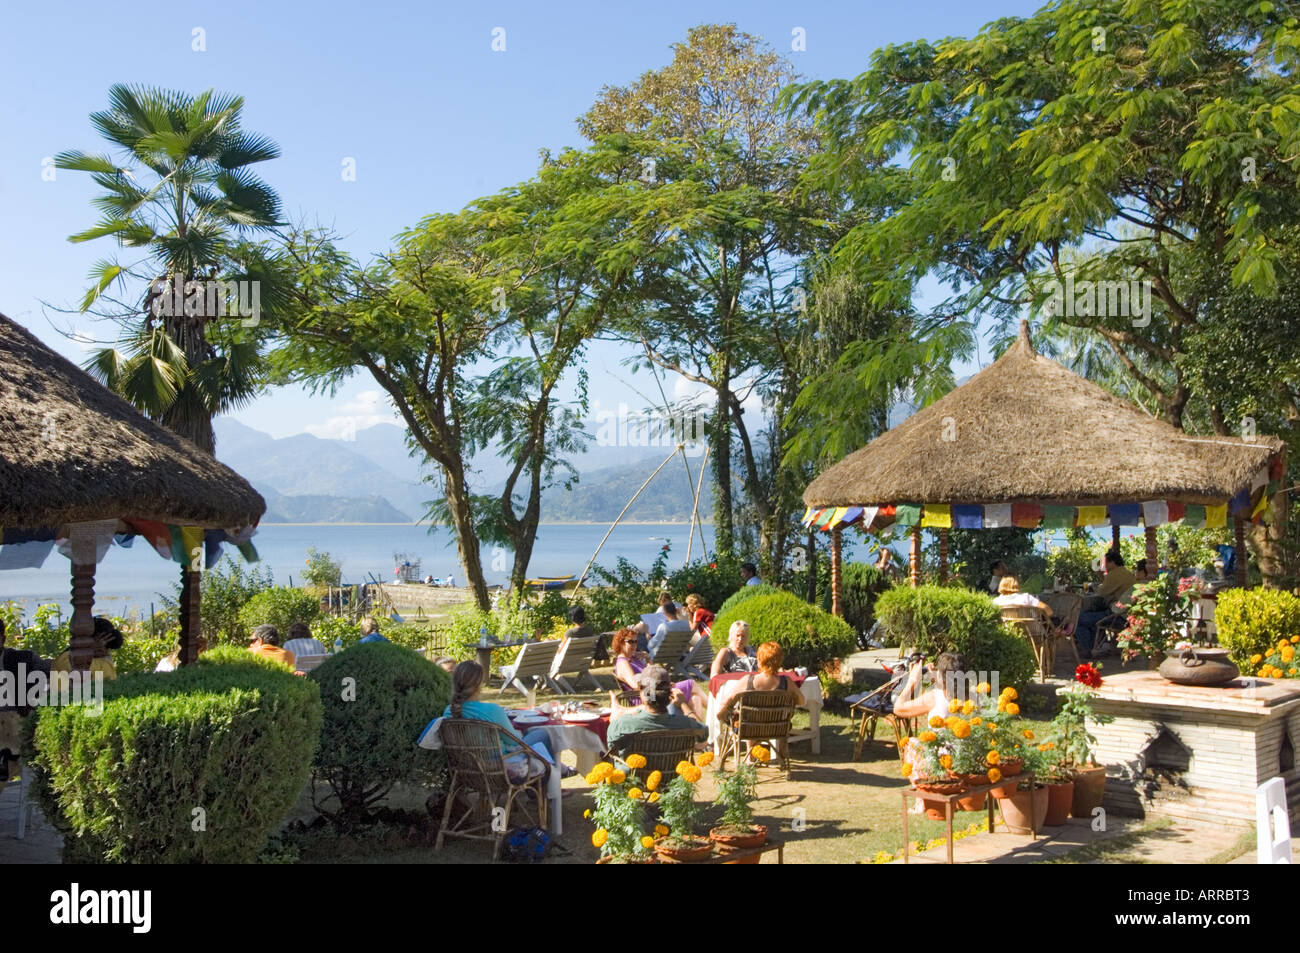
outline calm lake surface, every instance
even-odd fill
[[[260,528],[254,539],[263,567],[270,569],[276,584],[300,583],[308,548],[316,547],[341,562],[345,583],[394,579],[394,553],[402,553],[421,561],[421,575],[454,576],[459,585],[465,582],[448,530],[406,525],[325,525],[269,524]],[[112,547],[98,567],[96,579],[96,611],[111,614],[149,613],[150,602],[159,604],[159,593],[173,595],[180,567],[162,558],[141,538],[130,548]],[[590,524],[546,524],[540,527],[530,567],[530,576],[579,575],[609,526]],[[597,564],[612,567],[621,555],[643,570],[649,567],[664,545],[671,543],[670,568],[684,564],[690,524],[623,524],[616,528],[598,555]],[[70,561],[53,550],[40,569],[0,571],[0,601],[13,600],[30,610],[40,603],[58,603],[70,612]],[[488,584],[507,582],[511,556],[484,546],[483,557]],[[697,559],[713,546],[712,526],[697,527],[691,557]],[[229,545],[223,550],[238,560],[238,551]]]

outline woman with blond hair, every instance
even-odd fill
[[[728,645],[715,655],[711,671],[711,678],[726,673],[741,672],[748,673],[757,670],[756,650],[749,644],[750,630],[748,623],[742,620],[737,620],[731,624],[728,633]]]

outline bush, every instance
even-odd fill
[[[305,579],[310,585],[320,587],[339,586],[341,578],[341,564],[331,558],[330,553],[319,551],[314,546],[307,550],[306,569],[303,575]]]
[[[1253,672],[1258,668],[1249,661],[1254,654],[1267,655],[1280,639],[1300,634],[1300,598],[1284,590],[1255,588],[1251,589],[1227,589],[1218,593],[1215,617],[1219,645],[1227,649],[1231,658],[1243,672]]]
[[[1096,580],[1098,573],[1093,564],[1101,558],[1109,547],[1109,541],[1092,541],[1085,531],[1077,531],[1070,534],[1065,545],[1053,547],[1049,552],[1046,560],[1045,575],[1049,585],[1059,579],[1072,586],[1080,586]],[[1030,591],[1023,586],[1021,591]]]
[[[153,672],[159,660],[168,655],[179,646],[179,628],[167,636],[156,638],[140,635],[125,636],[122,647],[111,653],[113,663],[118,676],[140,672]]]
[[[844,620],[858,633],[867,633],[875,623],[874,604],[880,593],[892,586],[890,578],[872,565],[867,563],[850,562],[842,565],[842,590]],[[822,608],[829,611],[832,603],[829,572],[823,577],[819,575],[818,601]]]
[[[712,643],[719,648],[726,644],[728,630],[733,621],[743,619],[750,624],[752,644],[757,645],[766,641],[777,641],[784,649],[784,664],[786,668],[805,667],[812,673],[819,672],[827,662],[847,655],[856,649],[856,636],[847,623],[789,593],[774,592],[756,596],[718,615],[712,630]]]
[[[705,606],[716,614],[727,599],[742,587],[738,560],[724,556],[711,560],[696,560],[668,575],[666,588],[675,598],[684,601],[688,595],[695,594],[704,602]]]
[[[291,623],[298,621],[313,624],[321,613],[319,596],[306,589],[283,587],[272,587],[256,594],[249,599],[238,613],[239,622],[249,634],[258,625],[265,623],[275,625],[282,636],[287,638],[287,630]]]
[[[443,669],[408,649],[384,642],[362,643],[328,658],[307,676],[320,686],[324,715],[319,752],[315,761],[315,775],[328,782],[340,805],[332,819],[344,824],[364,821],[373,805],[384,798],[393,785],[401,782],[432,783],[443,760],[436,753],[414,746],[422,729],[442,712],[450,699],[450,677]]]
[[[105,683],[103,713],[81,706],[39,709],[27,727],[36,773],[36,794],[47,817],[63,832],[65,862],[200,863],[251,863],[290,810],[307,781],[322,722],[318,686],[242,649],[223,647],[204,654],[197,664],[166,674],[134,674]]]
[[[722,603],[714,612],[719,619],[725,614],[732,614],[741,604],[757,596],[777,594],[783,591],[767,583],[762,583],[752,586],[742,586]],[[718,630],[715,622],[714,633]]]
[[[943,651],[963,654],[969,670],[998,673],[1002,687],[1022,685],[1032,678],[1036,669],[1032,648],[1024,638],[1006,629],[1002,622],[1000,610],[989,595],[961,588],[932,585],[914,587],[899,585],[882,594],[874,606],[891,644],[911,646],[933,660]]]
[[[272,578],[269,570],[258,567],[249,567],[227,555],[215,567],[203,573],[201,583],[201,629],[211,647],[221,644],[248,645],[251,629],[241,621],[240,612],[248,601],[258,594],[271,588]],[[177,583],[172,596],[160,595],[165,611],[173,617],[177,616],[181,586]]]

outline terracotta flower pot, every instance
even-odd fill
[[[706,859],[713,853],[714,843],[710,838],[695,836],[687,838],[661,838],[656,840],[654,848],[656,854],[684,863],[698,862]]]
[[[715,828],[710,831],[709,837],[712,841],[721,846],[736,849],[750,848],[760,846],[766,842],[768,831],[767,826],[757,825],[752,825],[748,834],[734,832],[728,829]]]
[[[1043,823],[1048,826],[1061,826],[1066,824],[1070,815],[1074,790],[1074,781],[1065,781],[1057,783],[1048,783],[1047,790],[1048,809]]]
[[[1016,791],[1019,782],[1014,778],[1006,783],[992,789],[990,793],[994,798],[999,800],[1011,797]]]
[[[1008,757],[1000,760],[998,766],[1002,773],[1003,777],[1013,777],[1020,774],[1023,769],[1024,762],[1022,758],[1014,757]]]
[[[1038,785],[1036,791],[1024,790],[1017,790],[1009,797],[999,799],[998,804],[1004,823],[1011,832],[1021,834],[1031,834],[1031,800],[1032,806],[1033,829],[1041,832],[1048,807],[1047,791]]]
[[[959,809],[963,811],[977,811],[981,810],[985,807],[987,794],[983,793],[979,793],[981,794],[964,797],[958,800],[957,804]]]
[[[1074,789],[1072,799],[1071,813],[1073,817],[1091,819],[1093,810],[1101,805],[1104,795],[1106,780],[1106,767],[1098,765],[1088,765],[1073,769]]]

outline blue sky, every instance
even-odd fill
[[[107,90],[116,81],[198,92],[211,87],[245,96],[244,127],[275,139],[283,157],[260,166],[263,177],[279,192],[288,217],[332,225],[352,253],[364,259],[386,248],[392,235],[431,212],[447,211],[532,175],[541,149],[581,144],[573,119],[588,108],[603,85],[623,85],[671,60],[670,46],[700,22],[734,22],[788,55],[805,78],[848,77],[863,71],[873,50],[888,43],[973,33],[991,19],[1034,12],[1039,0],[913,0],[909,3],[727,2],[426,4],[325,1],[311,3],[185,2],[10,4],[0,47],[9,88],[0,101],[0,203],[8,226],[0,231],[0,309],[80,364],[86,351],[51,325],[105,337],[109,327],[43,307],[70,308],[79,300],[93,261],[115,254],[110,239],[74,246],[65,237],[95,222],[94,186],[83,173],[57,172],[54,182],[42,180],[42,160],[66,149],[103,150],[87,117],[107,105]],[[390,416],[369,377],[358,375],[333,397],[309,395],[296,388],[274,391],[234,416],[277,437],[310,430],[328,436],[350,422],[360,427]],[[636,409],[658,391],[646,373],[630,378],[614,345],[597,345],[588,354],[592,396],[604,408],[626,402]],[[806,34],[806,52],[791,52],[792,30]],[[344,159],[355,159],[355,182],[341,176]],[[492,51],[495,28],[504,29],[505,51]],[[667,380],[669,394],[685,390]]]

